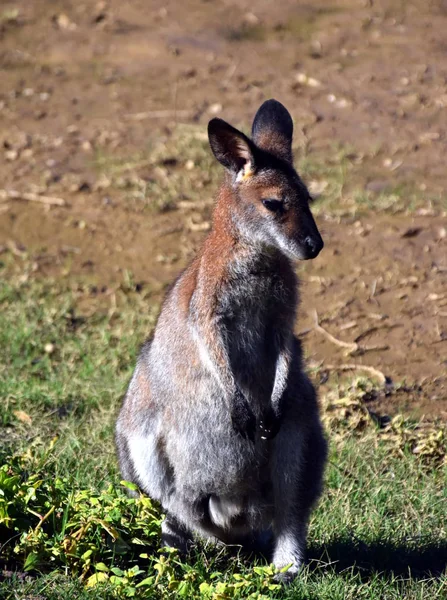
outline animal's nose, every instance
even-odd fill
[[[324,243],[320,235],[316,236],[307,236],[304,241],[304,244],[306,248],[307,254],[309,258],[315,258],[319,254],[323,247]]]

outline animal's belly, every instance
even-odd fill
[[[252,493],[258,487],[266,472],[265,465],[266,460],[260,449],[249,443],[233,431],[223,428],[209,420],[204,416],[201,423],[194,429],[184,430],[172,438],[167,450],[174,469],[175,487],[189,497],[201,497],[209,495],[223,496],[241,496]]]

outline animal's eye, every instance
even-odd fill
[[[282,212],[284,209],[284,203],[282,200],[274,199],[262,199],[263,204],[269,211],[274,212]]]

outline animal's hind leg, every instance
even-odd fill
[[[136,476],[135,473],[130,455],[129,449],[126,438],[121,434],[117,432],[116,435],[116,442],[119,460],[119,463],[121,475],[124,480],[137,484]],[[134,497],[138,497],[138,492],[128,489],[127,492],[129,496]]]
[[[316,414],[314,421],[298,426],[299,420],[285,420],[275,441],[275,455],[272,467],[275,502],[275,514],[273,526],[274,539],[273,562],[278,569],[291,565],[285,573],[278,577],[286,582],[295,577],[305,557],[307,526],[311,510],[320,493],[326,452],[326,444]]]
[[[161,527],[162,531],[161,538],[162,546],[177,548],[183,555],[187,553],[192,543],[192,537],[191,532],[172,515],[168,513]]]

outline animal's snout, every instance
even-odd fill
[[[320,252],[324,246],[323,240],[320,234],[318,233],[316,234],[307,236],[304,241],[304,248],[307,259],[312,259],[316,257]]]

